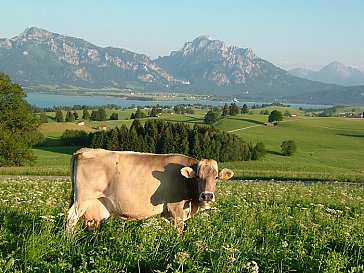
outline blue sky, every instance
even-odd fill
[[[316,70],[333,61],[338,61],[346,65],[358,67],[364,70],[364,0],[258,0],[254,1],[220,0],[99,0],[0,0],[1,12],[0,38],[11,38],[23,32],[25,28],[34,26],[58,33],[81,38],[99,46],[109,46],[125,48],[138,53],[143,53],[153,58],[164,55],[169,55],[172,50],[179,50],[185,42],[190,41],[201,35],[211,35],[213,39],[222,40],[228,44],[244,48],[251,48],[260,57],[282,68],[306,67]]]

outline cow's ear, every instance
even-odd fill
[[[188,178],[192,178],[195,177],[195,172],[192,168],[188,167],[184,167],[181,169],[181,173],[184,177]]]
[[[223,170],[219,171],[219,178],[223,180],[227,180],[231,178],[234,174],[234,172],[232,170],[225,168]]]

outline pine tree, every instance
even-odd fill
[[[245,114],[249,113],[249,109],[247,105],[245,104],[244,104],[241,110],[242,115],[243,114]]]
[[[85,107],[83,108],[83,112],[82,119],[85,120],[90,120],[90,114],[87,108]]]
[[[56,112],[55,119],[56,122],[64,122],[63,112],[61,110],[57,110]]]
[[[74,120],[78,120],[79,116],[78,111],[77,113],[75,109],[73,113],[74,119]]]
[[[232,116],[234,116],[238,114],[239,113],[239,109],[237,105],[235,104],[237,103],[231,103],[231,105],[229,107],[229,114]]]
[[[41,112],[40,115],[40,122],[43,123],[48,123],[48,117],[46,113],[45,112]]]
[[[119,143],[119,150],[128,150],[128,141],[127,143],[128,135],[128,129],[124,123],[119,129],[118,131],[119,135],[118,137]]]
[[[225,117],[229,115],[229,108],[227,104],[225,104],[222,111],[222,117]]]
[[[112,120],[118,120],[118,114],[116,113],[112,113],[109,119]]]
[[[66,116],[65,121],[68,122],[73,122],[74,120],[74,115],[69,111],[68,110]]]
[[[204,123],[211,125],[212,124],[219,120],[219,116],[218,113],[212,110],[208,111],[204,118]]]

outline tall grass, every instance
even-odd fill
[[[217,199],[212,210],[205,211],[188,220],[183,235],[179,236],[172,226],[155,217],[142,221],[133,221],[127,222],[112,218],[102,223],[100,230],[93,233],[84,229],[80,223],[74,236],[70,238],[65,235],[64,226],[70,187],[69,180],[29,179],[0,179],[0,272],[259,272],[284,272],[364,272],[364,211],[363,204],[364,188],[356,186],[312,185],[279,183],[223,182],[218,184]]]

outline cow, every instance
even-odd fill
[[[180,154],[157,154],[126,151],[112,151],[101,149],[82,148],[74,153],[71,160],[71,169],[72,191],[66,226],[67,232],[72,233],[79,218],[83,216],[86,225],[92,224],[97,228],[102,220],[106,220],[111,215],[127,220],[141,220],[159,214],[165,219],[173,219],[175,228],[183,230],[183,222],[193,216],[200,210],[209,209],[215,198],[216,179],[230,180],[234,173],[229,169],[218,170],[218,163],[214,160],[208,159],[200,160]]]

